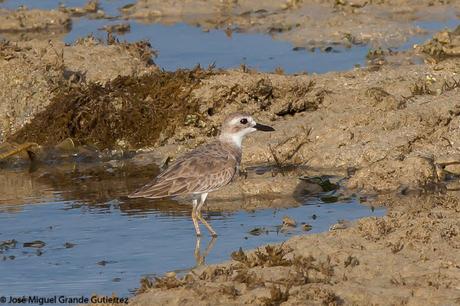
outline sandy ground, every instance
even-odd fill
[[[373,205],[385,205],[389,209],[387,217],[362,219],[346,229],[293,238],[281,246],[263,247],[257,252],[235,252],[232,261],[220,265],[199,267],[180,279],[171,274],[154,282],[144,281],[141,293],[131,301],[131,305],[172,304],[258,304],[267,305],[342,304],[460,304],[460,212],[457,193],[460,170],[460,50],[460,29],[440,32],[430,41],[410,51],[397,53],[379,50],[370,53],[368,67],[317,75],[291,75],[259,73],[245,68],[224,71],[196,69],[171,72],[159,71],[153,63],[154,52],[146,43],[126,44],[83,39],[70,46],[58,41],[67,30],[72,11],[39,12],[40,20],[20,21],[39,15],[25,11],[1,11],[0,34],[12,40],[0,44],[0,87],[0,142],[0,161],[3,167],[12,159],[3,154],[23,143],[37,143],[14,157],[26,160],[32,156],[40,158],[42,149],[70,143],[117,152],[139,150],[138,159],[161,161],[201,144],[217,134],[223,118],[233,111],[247,110],[261,121],[275,127],[275,133],[252,135],[245,141],[244,167],[261,164],[273,166],[262,176],[250,172],[231,186],[210,196],[208,209],[230,210],[278,207],[295,201],[297,192],[304,194],[316,189],[298,178],[329,174],[343,180],[343,191],[375,196]],[[456,17],[459,1],[396,1],[290,1],[283,3],[269,1],[260,7],[249,1],[140,1],[123,9],[125,17],[161,22],[183,21],[207,28],[228,28],[228,36],[233,31],[269,32],[274,38],[291,41],[295,46],[310,48],[340,44],[346,46],[368,42],[378,47],[397,44],[420,31],[407,21]],[[33,31],[55,33],[51,42],[32,35]],[[293,166],[298,168],[283,175],[272,171]]]
[[[247,253],[235,251],[231,262],[197,268],[180,279],[171,273],[153,283],[145,282],[142,290],[146,291],[131,300],[130,305],[239,305],[243,304],[262,305],[418,305],[426,303],[433,305],[452,305],[460,303],[459,235],[460,231],[458,195],[393,198],[385,202],[391,207],[387,216],[382,218],[363,218],[350,228],[321,234],[295,237],[280,246],[261,247],[256,251]]]

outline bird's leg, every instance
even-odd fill
[[[202,193],[201,196],[200,203],[198,204],[197,211],[197,216],[200,221],[204,224],[209,231],[213,237],[217,237],[217,234],[208,222],[204,219],[202,215],[201,210],[203,206],[207,196],[207,193]]]
[[[196,234],[197,236],[201,236],[201,234],[198,222],[197,215],[198,202],[196,198],[193,198],[193,202],[192,215],[191,215],[193,223],[195,228]]]

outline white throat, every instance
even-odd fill
[[[245,129],[235,133],[230,133],[222,134],[220,135],[220,139],[225,141],[230,142],[236,146],[236,147],[241,148],[242,146],[242,141],[244,137],[244,136],[252,132],[252,130]]]

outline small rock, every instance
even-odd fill
[[[54,147],[57,149],[63,152],[75,152],[76,146],[74,140],[71,138],[66,138],[66,139],[62,141]]]
[[[326,196],[320,197],[320,200],[325,203],[335,203],[339,201],[339,198],[337,196],[330,195]]]
[[[456,175],[460,175],[460,164],[450,164],[452,165],[448,165],[443,169],[451,173]]]
[[[457,181],[451,181],[446,183],[446,189],[450,191],[456,191],[460,190],[460,181],[456,180]]]
[[[38,240],[34,240],[36,241],[27,242],[23,243],[23,247],[40,248],[44,247],[46,244],[45,242]]]
[[[345,220],[339,220],[339,222],[333,225],[328,229],[331,231],[338,230],[342,230],[347,228],[350,227],[351,223],[349,221]]]
[[[7,240],[0,242],[0,250],[6,250],[10,248],[14,248],[16,245],[17,241],[14,239],[10,240]]]
[[[283,224],[283,227],[295,227],[297,226],[297,222],[292,218],[288,216],[284,216],[282,220]]]
[[[172,271],[170,272],[165,273],[165,275],[163,276],[170,278],[174,278],[176,277],[176,273]]]
[[[295,51],[303,51],[307,49],[304,47],[300,47],[296,46],[298,47],[293,47],[292,50]]]
[[[444,155],[440,156],[435,159],[435,163],[440,165],[447,166],[447,165],[460,164],[460,154],[447,154],[449,155]]]
[[[261,228],[257,227],[253,229],[248,232],[250,234],[256,236],[258,236],[266,232],[268,232],[264,229],[266,228]]]
[[[102,28],[101,29],[111,33],[124,34],[131,31],[131,27],[129,23],[122,23],[120,24],[107,25]]]
[[[306,231],[310,231],[312,228],[313,227],[309,224],[303,224],[302,227],[303,230]]]
[[[344,262],[344,266],[347,267],[349,266],[353,267],[359,265],[359,261],[356,257],[352,256],[348,256],[346,260]]]
[[[116,261],[109,261],[104,260],[97,262],[98,265],[103,266],[104,266],[110,263],[110,264],[112,263],[116,263]]]
[[[67,241],[64,245],[65,248],[73,248],[76,244],[68,242]]]

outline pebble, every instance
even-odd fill
[[[23,243],[23,247],[24,247],[41,248],[45,246],[46,244],[46,243],[40,240],[34,240],[36,241],[27,242]]]
[[[297,222],[292,218],[288,216],[284,216],[282,220],[283,224],[283,227],[295,227],[297,226]]]

